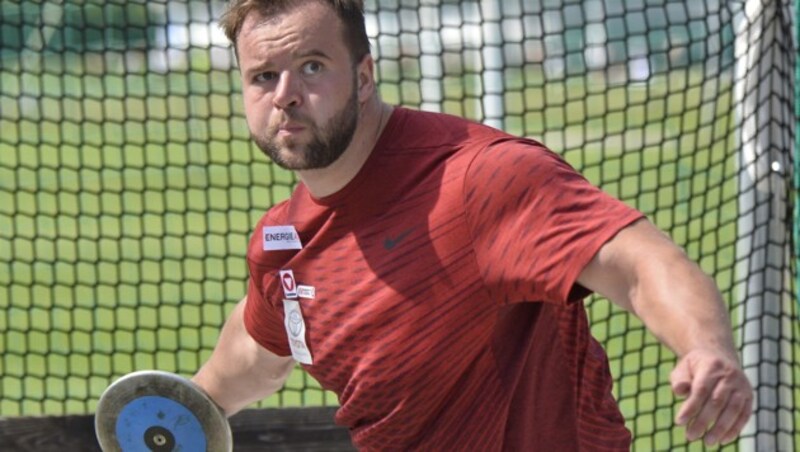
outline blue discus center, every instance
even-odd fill
[[[148,452],[152,450],[146,445],[145,432],[154,427],[161,427],[171,432],[174,437],[174,452],[186,452],[207,451],[206,436],[201,424],[194,414],[183,405],[168,398],[157,396],[143,396],[132,401],[123,407],[118,416],[116,424],[116,432],[117,440],[123,452]]]

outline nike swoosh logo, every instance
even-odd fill
[[[413,228],[409,228],[393,238],[391,237],[387,237],[384,242],[384,247],[386,250],[390,250],[394,248],[401,242],[411,234]]]

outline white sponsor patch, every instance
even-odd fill
[[[264,226],[262,232],[263,250],[268,251],[302,249],[302,245],[300,241],[299,236],[294,226],[290,225],[284,226]]]
[[[299,302],[295,300],[284,299],[285,321],[286,330],[291,352],[293,357],[297,362],[308,365],[313,364],[312,356],[306,341],[306,327]]]
[[[301,285],[297,285],[297,294],[299,298],[314,299],[315,297],[315,289],[313,286]]]
[[[286,298],[294,299],[298,298],[298,290],[292,270],[280,270],[280,280],[283,291]]]

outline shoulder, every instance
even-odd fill
[[[501,131],[468,119],[444,113],[415,110],[403,107],[396,107],[389,124],[383,136],[381,145],[389,153],[406,152],[411,152],[436,148],[453,149],[474,148],[484,146],[493,140],[511,136]]]
[[[523,138],[506,135],[498,135],[482,143],[473,153],[467,175],[468,182],[481,184],[501,181],[509,182],[515,180],[524,181],[528,184],[535,184],[555,178],[572,177],[584,178],[559,155],[548,148],[540,142],[529,138]]]
[[[264,228],[268,226],[285,225],[288,211],[289,200],[285,200],[269,208],[261,217],[252,230],[248,245],[248,258],[262,255],[262,244]]]
[[[272,225],[284,224],[288,217],[289,206],[291,201],[291,198],[286,200],[281,201],[270,207],[266,211],[261,217],[257,223],[257,227],[260,227]]]

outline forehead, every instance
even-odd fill
[[[318,50],[330,49],[337,46],[344,47],[341,21],[331,7],[325,3],[313,0],[297,2],[286,10],[266,17],[258,11],[251,12],[245,19],[238,40],[239,52],[250,53],[254,56],[282,51],[297,52],[307,50],[311,48]]]

